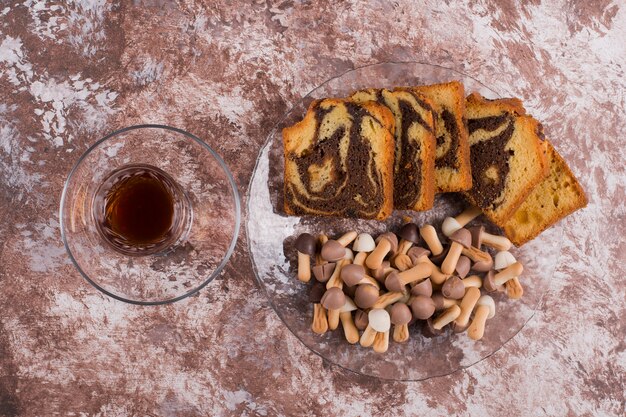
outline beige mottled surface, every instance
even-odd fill
[[[112,2],[101,0],[5,0],[0,7],[0,415],[182,415],[290,416],[295,415],[354,416],[377,415],[624,415],[626,382],[625,197],[626,94],[626,5],[619,1],[533,1],[522,7],[513,1],[454,3],[433,1],[418,7],[410,1],[332,2],[219,2],[151,0]],[[220,279],[190,299],[165,307],[143,308],[112,301],[87,284],[72,267],[60,241],[57,209],[65,174],[88,145],[115,128],[142,122],[166,123],[191,131],[215,147],[233,168],[240,190],[246,190],[258,151],[277,118],[299,98],[324,80],[355,67],[377,61],[422,61],[450,66],[524,99],[528,108],[544,122],[546,132],[571,166],[588,193],[590,206],[565,220],[561,257],[542,308],[519,334],[494,355],[467,370],[420,383],[392,383],[356,376],[321,361],[288,332],[266,302],[252,275],[244,232],[231,262]]]

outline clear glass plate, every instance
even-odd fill
[[[296,277],[296,253],[293,247],[294,240],[302,232],[316,234],[323,231],[331,236],[337,236],[345,231],[354,230],[376,234],[388,230],[398,231],[403,216],[409,216],[419,225],[429,223],[439,228],[445,216],[458,214],[465,205],[459,194],[437,195],[434,208],[426,212],[396,211],[386,222],[306,216],[301,217],[285,216],[283,209],[283,168],[282,129],[302,119],[310,102],[314,99],[325,97],[345,97],[355,90],[368,87],[388,87],[429,84],[454,80],[463,81],[467,93],[477,91],[489,98],[498,98],[499,94],[473,78],[448,68],[422,63],[382,63],[349,71],[320,85],[294,106],[276,126],[260,153],[249,190],[247,230],[250,251],[256,276],[275,311],[294,335],[311,350],[333,364],[360,374],[394,380],[422,380],[451,373],[473,365],[494,353],[518,333],[532,317],[547,289],[559,255],[562,230],[559,226],[553,227],[522,247],[510,250],[525,266],[524,274],[520,279],[524,288],[524,296],[518,300],[510,300],[503,294],[494,295],[497,312],[495,317],[488,321],[483,339],[477,342],[470,340],[465,333],[455,335],[450,331],[433,338],[424,337],[417,325],[410,326],[411,338],[406,344],[400,344],[390,341],[389,349],[384,355],[346,342],[341,328],[320,336],[311,332],[312,306],[308,301],[308,285],[299,282]],[[493,232],[493,226],[485,224]],[[483,223],[480,219],[472,223]]]

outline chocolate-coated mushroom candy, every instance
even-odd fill
[[[369,285],[361,285],[357,287],[354,298],[356,305],[360,308],[365,309],[369,309],[376,303],[379,298],[379,291],[376,287]]]
[[[430,250],[432,254],[436,256],[443,252],[443,247],[440,241],[435,228],[431,225],[424,225],[420,230],[420,234],[426,243]]]
[[[444,235],[449,237],[455,232],[463,227],[475,218],[482,214],[482,212],[480,208],[474,206],[470,206],[460,214],[455,217],[449,217],[445,218],[442,224],[442,231]]]
[[[465,287],[462,281],[458,276],[452,276],[446,280],[441,289],[441,293],[445,298],[457,300],[463,298],[465,291]]]
[[[419,230],[418,226],[414,223],[405,223],[401,228],[398,235],[401,239],[398,248],[398,253],[402,254],[406,254],[413,244],[418,243],[420,238]]]
[[[321,253],[321,258],[329,262],[337,262],[345,256],[346,248],[337,241],[335,240],[329,240],[322,246]]]
[[[416,295],[413,299],[411,303],[411,309],[415,318],[421,320],[425,320],[429,318],[434,314],[435,310],[435,305],[434,301],[430,297],[422,295]]]
[[[390,262],[388,261],[384,261],[379,268],[376,269],[371,271],[372,276],[380,283],[384,283],[386,276],[390,273],[394,271],[398,271],[396,269],[390,266]]]
[[[413,264],[416,265],[420,263],[427,263],[431,265],[432,269],[430,278],[433,284],[442,284],[451,275],[447,274],[443,274],[437,265],[436,265],[429,259],[430,251],[420,247],[414,247],[409,250],[408,255],[413,261]]]
[[[312,270],[313,274],[317,281],[323,283],[328,281],[332,275],[337,264],[330,262],[326,262],[326,263],[318,265],[313,266]]]
[[[411,311],[407,305],[403,303],[397,303],[392,306],[390,313],[391,319],[391,323],[394,324],[393,340],[399,343],[407,341],[409,337],[408,323],[411,321],[412,315]]]
[[[325,286],[319,282],[315,282],[311,287],[309,294],[309,302],[313,304],[314,309],[313,314],[313,319],[311,327],[312,331],[317,334],[324,334],[328,329],[328,324],[326,310],[321,304],[321,300],[326,290]]]
[[[431,297],[433,292],[432,282],[430,279],[426,279],[419,283],[412,286],[411,291],[411,295],[417,296],[418,295],[423,295],[427,297]]]
[[[418,282],[429,277],[432,273],[432,266],[427,263],[420,263],[415,266],[403,272],[392,272],[385,278],[385,286],[390,291],[402,292],[405,286],[413,282]]]
[[[303,233],[295,240],[295,247],[298,253],[298,270],[297,275],[299,280],[303,282],[309,282],[311,276],[310,257],[315,256],[316,244],[316,239],[310,233]]]
[[[472,246],[480,249],[482,245],[488,246],[501,251],[505,251],[511,248],[512,245],[510,240],[503,236],[494,235],[486,232],[483,226],[478,226],[471,228],[472,240]]]
[[[363,310],[358,309],[360,310],[356,310],[355,316],[354,318],[354,322],[357,329],[362,331],[366,329],[369,322],[368,317],[368,313]]]
[[[463,331],[468,327],[469,323],[470,316],[475,306],[481,295],[480,290],[475,287],[471,287],[467,289],[467,290],[461,302],[460,307],[461,312],[459,316],[454,320],[454,329],[457,333]]]
[[[475,309],[474,318],[468,329],[468,336],[474,340],[479,340],[483,337],[486,320],[495,317],[495,304],[493,298],[487,295],[483,295],[478,300]]]
[[[496,285],[494,278],[495,276],[495,272],[494,270],[490,270],[483,278],[483,283],[482,287],[485,291],[489,293],[498,292],[502,292],[504,291],[504,287],[500,285]]]
[[[450,236],[451,244],[448,254],[442,263],[441,270],[444,274],[452,274],[454,271],[459,258],[463,249],[471,246],[471,235],[468,230],[463,228],[458,230]]]
[[[372,270],[374,270],[380,267],[384,259],[387,255],[391,253],[392,255],[396,252],[398,245],[397,238],[395,234],[390,232],[387,232],[380,235],[376,240],[377,245],[375,249],[369,255],[366,260],[366,266]]]
[[[338,327],[339,321],[340,310],[345,303],[346,298],[345,295],[341,289],[336,287],[334,287],[327,290],[324,294],[321,300],[321,304],[327,309],[328,313],[328,327],[330,330],[334,330]]]
[[[337,261],[333,272],[326,284],[327,289],[334,287],[343,288],[343,282],[341,279],[341,272],[345,266],[350,265],[353,258],[353,254],[351,250],[345,247],[344,257],[338,261]]]
[[[355,311],[357,308],[353,301],[349,298],[346,297],[346,300],[343,306],[340,310],[340,319],[344,331],[344,335],[346,339],[350,344],[356,344],[359,340],[359,334],[352,317],[352,311]]]
[[[435,305],[435,310],[438,311],[446,309],[454,305],[458,305],[458,300],[446,298],[443,296],[441,292],[434,292],[431,298],[432,298],[433,301]]]
[[[456,266],[455,269],[456,274],[462,279],[466,277],[470,270],[471,264],[471,262],[469,258],[465,256],[460,256]]]
[[[383,309],[372,309],[368,314],[368,324],[360,339],[360,344],[364,347],[371,347],[378,332],[384,333],[389,331],[390,327],[390,317],[388,312]]]
[[[365,268],[361,265],[350,264],[343,267],[341,271],[341,278],[346,285],[349,286],[368,284],[380,289],[380,284],[373,278],[365,274]]]

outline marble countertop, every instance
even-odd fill
[[[622,151],[626,143],[626,5],[615,1],[551,1],[453,2],[427,1],[418,7],[411,1],[330,2],[283,1],[213,2],[194,0],[74,1],[8,0],[0,4],[0,416],[68,415],[119,416],[285,416],[448,415],[569,416],[625,415],[626,363],[626,239],[626,165]],[[589,196],[589,206],[563,221],[564,234],[560,258],[541,308],[523,330],[496,353],[468,369],[422,382],[392,382],[354,375],[320,359],[291,335],[271,308],[253,276],[244,230],[231,261],[220,277],[194,297],[163,307],[137,307],[109,299],[85,282],[71,264],[60,239],[58,208],[63,181],[74,162],[93,142],[116,128],[139,123],[162,123],[182,128],[204,139],[220,153],[233,170],[239,189],[246,191],[259,150],[277,119],[302,96],[325,80],[356,67],[384,61],[421,61],[450,67],[523,99],[530,112],[541,118],[548,136],[571,166]]]

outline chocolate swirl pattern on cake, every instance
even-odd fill
[[[504,189],[507,176],[509,172],[509,160],[515,151],[505,149],[514,132],[514,118],[507,113],[499,115],[468,120],[468,129],[470,137],[480,131],[496,134],[480,140],[471,146],[470,159],[471,157],[473,187],[470,193],[472,197],[480,207],[494,209],[499,205]]]
[[[443,153],[436,156],[435,163],[436,168],[449,167],[458,170],[460,165],[457,155],[460,137],[460,128],[457,123],[455,116],[445,107],[438,116],[440,119],[437,124],[437,149],[443,149]]]
[[[319,214],[349,217],[374,218],[379,212],[383,204],[383,181],[381,172],[377,168],[372,147],[364,131],[364,124],[376,124],[379,128],[383,128],[382,124],[363,107],[355,103],[343,102],[325,107],[318,101],[313,105],[315,128],[312,144],[299,155],[292,153],[286,156],[297,166],[297,181],[286,184],[287,197],[290,201],[293,209],[297,214],[308,214],[312,211]],[[341,123],[334,125],[334,131],[328,135],[328,119],[339,106],[343,106],[349,117]]]

